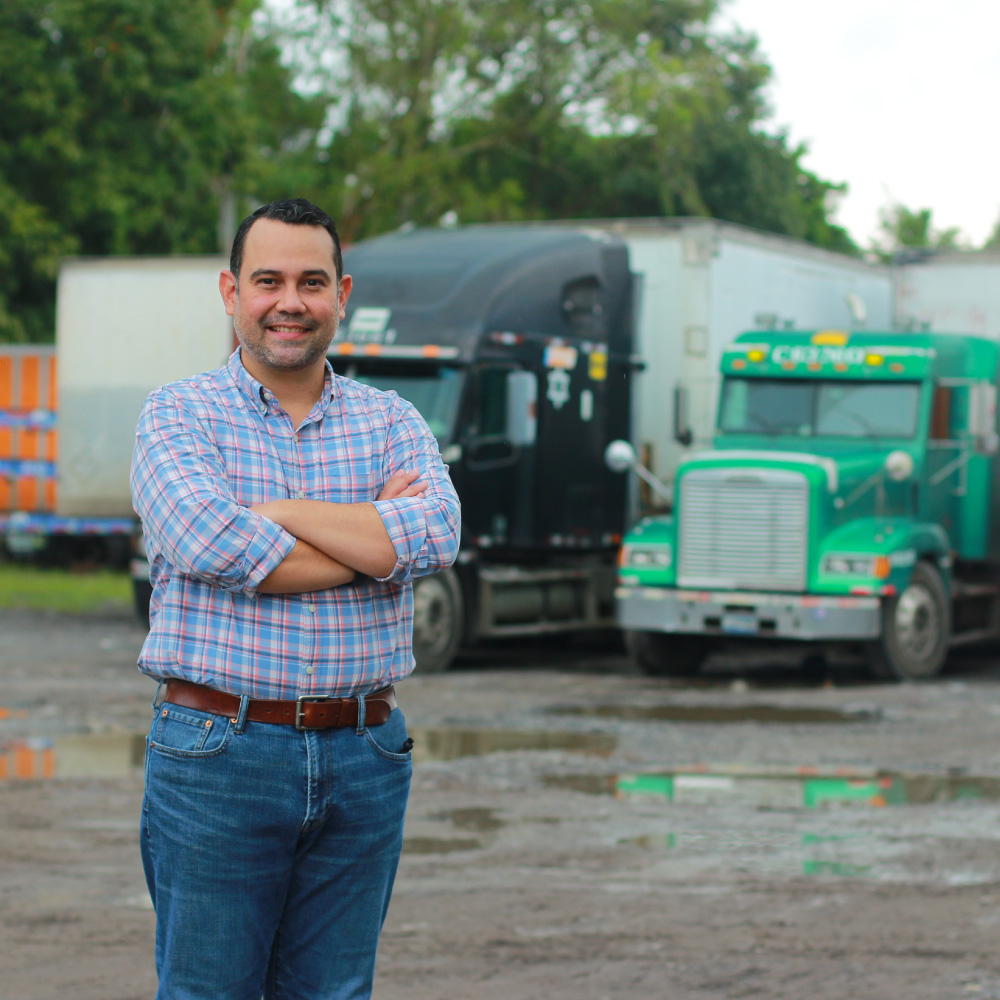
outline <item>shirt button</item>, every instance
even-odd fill
[[[316,605],[314,604],[310,604],[309,606],[308,604],[308,609],[311,613],[315,613],[316,611]]]
[[[306,495],[306,494],[304,490],[300,490],[296,495],[298,499],[304,499]]]
[[[310,675],[314,673],[314,667],[311,665],[306,668],[306,673]]]

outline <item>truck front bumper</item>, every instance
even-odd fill
[[[881,633],[880,598],[873,596],[825,596],[738,592],[696,591],[619,585],[615,590],[618,625],[628,630],[724,636],[758,636],[766,638],[810,640],[864,640],[878,638]]]

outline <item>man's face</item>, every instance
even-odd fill
[[[337,278],[333,257],[333,243],[330,234],[320,226],[286,224],[276,220],[258,219],[247,233],[239,281],[227,270],[220,276],[220,290],[243,352],[243,364],[260,381],[270,372],[281,373],[321,367],[344,312],[351,288],[351,277]]]

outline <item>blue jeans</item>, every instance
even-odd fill
[[[245,722],[165,703],[157,706],[147,743],[141,846],[147,882],[156,913],[157,1000],[325,1000],[370,998],[378,937],[385,918],[402,843],[402,830],[411,774],[405,720],[397,707],[385,724],[299,732],[291,725]]]

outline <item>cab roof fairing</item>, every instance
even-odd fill
[[[350,323],[358,308],[389,309],[385,342],[399,345],[432,344],[455,347],[462,361],[472,359],[484,334],[496,331],[552,336],[571,341],[605,342],[612,353],[631,354],[633,333],[627,320],[632,290],[627,249],[619,239],[580,230],[549,231],[529,226],[476,226],[452,230],[418,230],[391,234],[358,244],[345,251],[345,273],[352,275],[354,285],[338,340],[351,339]],[[567,285],[596,276],[601,313],[574,327],[563,308],[562,294]]]

